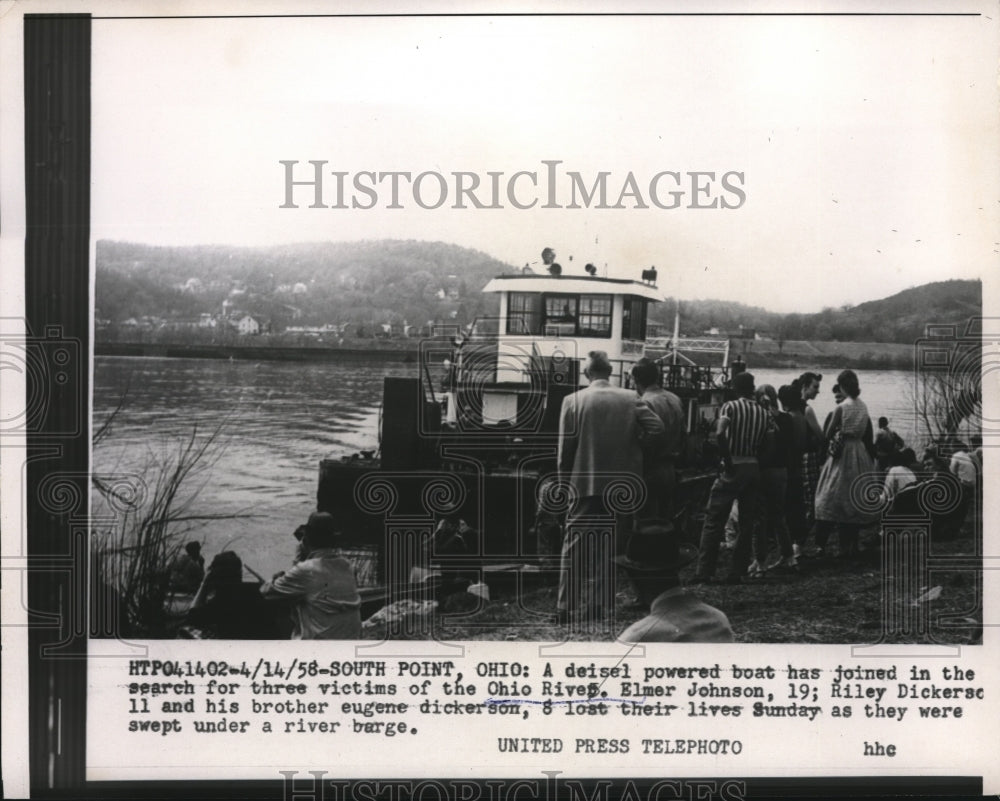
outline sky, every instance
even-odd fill
[[[591,17],[522,17],[95,20],[93,38],[93,236],[165,245],[211,243],[246,245],[387,238],[453,241],[517,266],[538,263],[542,246],[553,246],[566,272],[580,272],[588,261],[612,277],[630,277],[655,264],[666,295],[735,300],[781,312],[807,312],[870,300],[937,279],[982,277],[997,270],[1000,225],[996,63],[997,20],[985,16],[891,17],[691,16]],[[388,182],[377,184],[378,201],[350,189],[352,180],[364,171],[442,174],[448,195],[440,208],[422,208],[402,178],[399,208],[392,208]],[[346,208],[312,208],[313,188],[293,187],[294,208],[285,208],[285,161],[296,161],[294,180],[311,178],[310,160],[323,161],[323,202],[336,204],[333,172],[346,173]],[[631,174],[646,209],[630,194],[618,208],[569,208],[572,170],[588,187],[605,171],[611,207]],[[500,172],[500,208],[454,208],[456,171],[471,172],[483,182],[476,196],[490,206],[489,172]],[[660,209],[650,201],[650,180],[660,172],[679,172],[686,188],[680,208]],[[541,208],[547,201],[544,161],[556,161],[558,208]],[[518,177],[514,198],[535,208],[513,208],[505,184],[518,171],[537,173],[542,189]],[[715,172],[708,194],[692,196],[690,172]],[[421,200],[432,206],[441,190],[433,174],[421,181]],[[664,176],[657,197],[668,206],[672,176]],[[724,173],[740,187],[742,196],[721,187]],[[690,208],[715,199],[738,208]],[[353,198],[374,208],[351,208]]]

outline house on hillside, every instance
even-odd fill
[[[252,316],[244,313],[231,318],[230,323],[237,331],[240,335],[256,335],[260,333],[261,329],[261,325],[259,321]]]

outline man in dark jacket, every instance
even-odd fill
[[[665,430],[663,436],[652,440],[644,450],[644,477],[646,482],[647,500],[640,513],[642,517],[659,518],[672,522],[674,514],[675,463],[683,446],[685,431],[685,420],[683,406],[679,397],[663,388],[660,382],[660,370],[656,363],[645,357],[637,361],[632,369],[633,383],[643,402],[647,404],[661,420]]]

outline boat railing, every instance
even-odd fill
[[[662,386],[666,389],[675,392],[699,392],[722,389],[727,386],[730,378],[728,367],[715,367],[692,364],[661,364]]]

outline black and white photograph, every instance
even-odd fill
[[[834,794],[881,787],[919,793],[995,792],[1000,780],[981,745],[997,735],[992,510],[985,474],[996,435],[1000,165],[996,69],[999,10],[995,3],[683,5],[372,8],[342,3],[16,3],[0,32],[24,71],[4,78],[4,149],[3,468],[5,650],[25,653],[25,665],[4,665],[5,708],[18,681],[31,682],[25,711],[9,723],[33,732],[23,752],[32,798],[76,786],[141,788],[149,781],[259,781],[287,796],[317,768],[340,780],[368,776],[529,777],[543,796],[593,798],[592,789],[546,785],[546,764],[570,777],[642,777],[641,799],[660,777],[723,776],[706,794],[750,798],[752,777],[869,777],[886,785],[828,785]],[[422,750],[444,737],[454,756]]]
[[[533,17],[372,19],[98,20],[94,27],[94,507],[111,504],[113,523],[96,535],[95,557],[129,631],[145,636],[381,639],[389,633],[463,640],[613,638],[649,613],[650,600],[615,562],[651,528],[665,549],[647,559],[678,563],[662,586],[689,586],[676,614],[687,616],[688,593],[720,615],[704,636],[742,642],[974,642],[982,628],[980,580],[967,565],[895,600],[931,611],[936,625],[884,631],[883,518],[929,513],[929,556],[975,560],[981,550],[982,384],[977,364],[984,273],[994,254],[991,151],[963,152],[969,129],[993,116],[970,72],[934,66],[965,51],[964,21],[899,22],[926,40],[899,42],[899,58],[887,57],[881,27],[858,20]],[[650,627],[651,637],[699,641],[668,609]],[[956,366],[944,371],[918,362],[938,336]],[[710,68],[691,68],[709,31],[721,44]],[[135,477],[127,503],[102,473]],[[337,588],[313,602],[303,600],[317,580]]]

